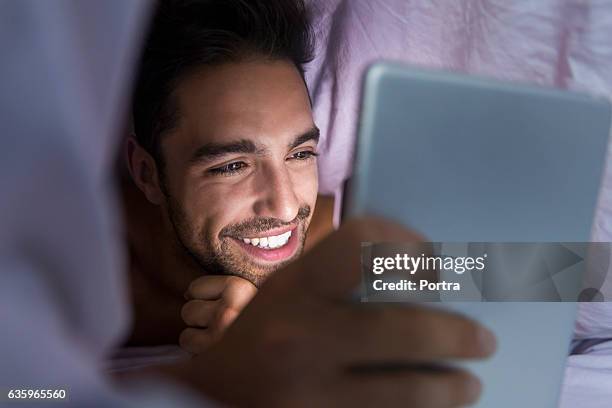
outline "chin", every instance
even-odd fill
[[[279,246],[275,248],[266,248],[256,247],[249,243],[242,242],[234,238],[229,238],[232,242],[231,251],[238,255],[233,259],[241,259],[228,270],[233,270],[232,274],[241,277],[250,281],[257,286],[261,285],[268,277],[278,270],[290,264],[298,258],[303,251],[304,239],[300,234],[292,234],[284,245]]]

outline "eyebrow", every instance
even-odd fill
[[[320,130],[315,126],[314,126],[306,132],[296,137],[289,145],[289,150],[293,149],[296,147],[309,141],[313,141],[316,143],[318,143],[320,135]]]
[[[205,162],[228,154],[237,153],[249,154],[261,152],[263,149],[258,149],[256,145],[250,140],[243,139],[238,141],[227,143],[208,143],[198,148],[191,157],[190,162],[191,163]]]
[[[246,139],[242,139],[237,141],[226,143],[208,143],[198,148],[191,157],[189,161],[192,164],[207,162],[225,155],[237,153],[247,154],[264,153],[265,149],[257,146],[253,141]],[[314,126],[306,132],[296,137],[288,146],[290,150],[309,141],[313,141],[318,143],[320,132],[316,126]]]

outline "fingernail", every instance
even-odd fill
[[[481,349],[484,352],[488,355],[493,353],[496,349],[497,341],[495,336],[493,332],[488,329],[484,327],[481,327],[479,333],[479,341]]]

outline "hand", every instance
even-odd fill
[[[181,334],[179,340],[181,347],[190,352],[196,354],[200,353],[220,337],[236,318],[257,292],[257,288],[248,280],[235,276],[205,276],[192,281],[185,295],[188,300],[181,310],[181,316],[187,327]]]
[[[361,304],[349,301],[349,295],[360,283],[360,245],[361,241],[382,242],[408,242],[420,239],[415,234],[393,223],[369,219],[348,222],[300,259],[269,278],[252,301],[220,340],[203,353],[185,363],[179,370],[183,379],[208,396],[230,405],[245,406],[394,406],[449,407],[466,405],[476,400],[480,392],[480,381],[464,370],[435,370],[423,368],[424,364],[452,359],[487,358],[495,349],[495,339],[491,333],[476,323],[459,315],[426,307],[390,304]],[[381,365],[387,363],[404,364],[403,368],[394,370],[359,370],[358,367]]]

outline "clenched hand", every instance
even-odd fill
[[[179,343],[182,348],[189,352],[196,354],[200,353],[207,348],[222,335],[257,292],[257,288],[249,281],[240,277],[215,275],[198,278],[191,283],[185,295],[188,300],[181,310],[181,317],[188,327],[180,334]]]

